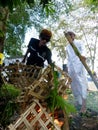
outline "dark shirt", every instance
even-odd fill
[[[32,37],[28,45],[28,49],[30,54],[27,60],[27,65],[36,65],[42,67],[44,67],[44,61],[47,60],[48,64],[51,64],[52,60],[51,62],[51,58],[52,54],[49,48],[45,45],[46,46],[40,46],[39,48],[39,44],[40,40],[33,38]]]

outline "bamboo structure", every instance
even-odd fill
[[[9,130],[49,130],[49,129],[53,130],[51,129],[56,130],[61,130],[59,126],[56,125],[53,121],[52,117],[50,116],[49,116],[48,112],[47,112],[45,107],[42,106],[39,102],[39,100],[34,100],[32,104],[25,112],[20,115],[20,117],[14,124],[10,124],[8,127]]]
[[[16,64],[9,66],[5,66],[2,71],[2,76],[4,80],[8,83],[13,84],[13,85],[21,90],[21,92],[20,94],[15,101],[15,102],[19,104],[20,108],[20,114],[17,120],[16,121],[11,123],[8,127],[9,130],[49,130],[47,129],[61,130],[61,128],[54,123],[54,120],[52,116],[50,116],[50,112],[51,113],[48,107],[47,106],[47,102],[45,102],[45,100],[49,94],[50,90],[51,90],[54,88],[54,84],[53,79],[54,79],[53,74],[53,70],[51,66],[50,65],[45,68],[41,68],[34,66],[28,66],[21,64]],[[66,72],[62,71],[59,67],[55,66],[54,65],[54,69],[59,72],[61,73],[61,77],[58,78],[59,83],[58,86],[58,94],[63,97],[66,93],[66,89],[69,88],[71,81],[71,79]],[[69,130],[68,123],[68,119],[66,118],[66,120],[64,121],[67,125],[66,124],[67,129],[66,130]],[[67,117],[66,114],[65,113],[65,117]],[[64,128],[65,129],[65,125]]]

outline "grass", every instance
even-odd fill
[[[87,102],[87,108],[93,109],[94,110],[98,112],[98,91],[90,91],[89,93],[88,91]]]
[[[88,91],[87,99],[86,104],[87,102],[87,108],[89,108],[97,112],[98,112],[98,91]],[[68,100],[71,104],[75,104],[73,103],[75,102],[73,94],[70,92],[69,95]]]

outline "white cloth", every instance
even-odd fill
[[[87,95],[87,85],[88,87],[87,80],[87,74],[85,69],[83,65],[78,57],[78,55],[77,57],[73,49],[69,43],[66,47],[67,57],[67,64],[69,76],[71,77],[72,81],[71,85],[72,91],[74,95],[77,102],[81,105],[82,105],[82,99],[86,99]],[[77,47],[79,51],[82,56],[85,56],[85,50],[84,46],[82,42],[77,40],[74,40],[73,42],[76,47]]]

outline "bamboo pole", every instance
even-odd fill
[[[96,79],[92,73],[92,72],[85,61],[82,57],[76,46],[75,47],[74,43],[70,43],[70,44],[72,47],[75,53],[79,58],[82,63],[90,76],[92,79],[96,87],[98,88],[98,83]],[[65,31],[64,34],[66,35]]]

